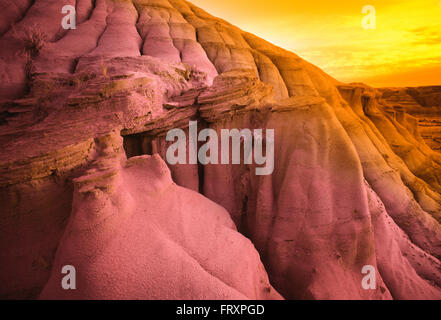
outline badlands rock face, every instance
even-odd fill
[[[16,0],[0,0],[0,143],[2,151],[0,158],[0,298],[85,299],[441,299],[441,117],[441,89],[436,87],[375,89],[361,84],[342,84],[295,55],[239,29],[182,0]],[[257,177],[255,164],[166,164],[166,149],[173,143],[165,139],[168,130],[179,128],[188,133],[189,121],[198,121],[198,129],[211,128],[220,135],[222,129],[274,129],[274,173]],[[76,290],[64,290],[61,286],[64,265],[75,265],[77,277]],[[75,6],[77,29],[65,30],[61,27],[63,5]],[[367,265],[375,267],[375,289],[364,289],[362,269]]]
[[[440,117],[441,113],[441,87],[422,87],[418,88],[388,88],[380,90],[380,97],[387,102],[390,111],[408,116],[412,116],[416,118],[418,122],[420,134],[428,146],[439,152],[441,149],[441,121]],[[392,105],[393,110],[390,109]]]

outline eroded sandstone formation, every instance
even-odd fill
[[[421,87],[411,88],[389,88],[381,89],[381,99],[386,101],[387,104],[391,105],[396,112],[409,115],[415,117],[418,122],[418,128],[421,136],[429,147],[440,152],[441,148],[441,121],[440,117],[441,113],[441,87]]]
[[[1,107],[0,114],[0,231],[0,260],[1,298],[40,298],[243,299],[441,299],[441,155],[438,151],[439,88],[374,89],[363,84],[342,84],[296,55],[241,30],[182,0],[135,0],[2,1],[0,32]],[[273,175],[255,176],[255,165],[166,165],[163,159],[170,143],[164,137],[170,129],[181,128],[187,132],[190,120],[198,121],[199,129],[275,129],[275,159]],[[79,290],[68,292],[60,287],[62,265],[73,264],[77,269]],[[67,3],[77,8],[77,30],[61,29],[61,7]],[[362,289],[362,267],[372,264],[378,273],[376,290]]]

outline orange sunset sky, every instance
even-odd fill
[[[222,18],[239,27],[284,48],[294,52],[322,69],[340,81],[349,82],[364,82],[373,86],[404,86],[441,85],[441,0],[343,0],[328,1],[298,0],[191,0],[189,1],[215,16]],[[376,30],[366,30],[362,28],[362,8],[366,5],[373,5],[376,10]]]

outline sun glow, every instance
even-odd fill
[[[374,86],[402,86],[441,85],[441,0],[355,0],[333,1],[275,0],[271,1],[253,0],[193,0],[192,2],[214,15],[222,18],[241,28],[295,53],[321,68],[340,81],[349,82],[364,82]],[[376,13],[376,28],[367,30],[362,27],[362,8],[367,5],[374,5]]]

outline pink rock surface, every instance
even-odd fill
[[[128,160],[121,159],[121,167],[112,154],[106,155],[106,148],[111,148],[112,139],[108,137],[100,141],[101,155],[96,160],[96,167],[74,181],[75,187],[71,218],[58,248],[58,253],[53,265],[54,272],[39,297],[45,299],[247,299],[280,299],[280,295],[272,288],[258,254],[250,241],[238,233],[235,226],[226,210],[196,192],[177,186],[172,180],[168,167],[158,155],[135,157]],[[77,273],[77,290],[65,290],[60,287],[62,275],[57,271],[67,264],[74,265]]]

